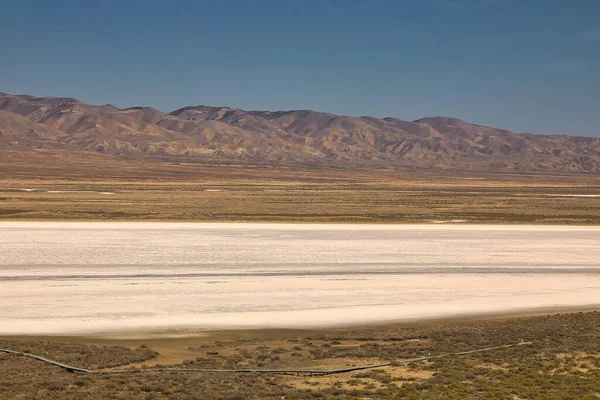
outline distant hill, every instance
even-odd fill
[[[450,117],[429,117],[410,122],[394,118],[351,117],[306,110],[278,111],[249,111],[225,107],[193,106],[185,107],[167,114],[149,107],[117,108],[110,105],[94,106],[69,98],[0,94],[0,149],[46,149],[77,150],[144,158],[195,159],[210,163],[230,161],[280,165],[309,165],[315,167],[464,169],[481,171],[600,172],[600,139],[562,135],[519,134],[506,130],[477,125]]]

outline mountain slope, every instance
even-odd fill
[[[600,172],[600,138],[519,134],[506,130],[477,125],[450,117],[430,117],[411,122],[394,118],[352,117],[305,110],[281,111],[247,111],[235,108],[200,106],[185,107],[167,114],[148,107],[119,109],[110,105],[92,106],[71,98],[41,97],[0,94],[0,148],[18,149],[45,148],[81,150],[148,158],[155,156],[201,160],[207,162],[230,160],[276,164],[300,164],[318,167],[369,168],[416,168],[467,169],[486,171],[525,171]]]

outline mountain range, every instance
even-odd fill
[[[0,149],[14,150],[53,149],[94,152],[131,158],[192,161],[221,164],[225,162],[264,164],[276,166],[299,166],[347,168],[388,168],[459,169],[483,171],[562,172],[600,173],[600,138],[520,133],[473,124],[452,117],[430,117],[408,122],[396,118],[352,117],[307,110],[277,111],[249,111],[227,107],[189,106],[167,113],[148,107],[117,108],[111,105],[93,106],[72,98],[54,97],[38,97],[0,93]]]

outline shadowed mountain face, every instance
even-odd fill
[[[148,107],[119,109],[110,105],[92,106],[71,98],[37,97],[0,94],[0,149],[72,149],[145,158],[156,157],[219,163],[225,160],[280,165],[309,165],[317,167],[374,168],[412,168],[467,169],[483,171],[600,172],[600,138],[522,134],[468,123],[458,119],[445,117],[430,117],[411,122],[394,118],[350,117],[305,110],[283,111],[246,111],[234,108],[199,106],[182,108],[167,114]]]

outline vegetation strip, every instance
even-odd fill
[[[95,374],[111,374],[128,373],[151,372],[173,371],[184,372],[222,372],[245,373],[269,373],[320,376],[384,367],[394,365],[440,358],[465,355],[482,352],[513,347],[525,345],[531,345],[534,343],[522,341],[517,343],[453,353],[449,353],[438,355],[431,355],[391,362],[378,364],[326,370],[312,370],[308,369],[302,370],[258,369],[217,369],[195,368],[162,368],[140,369],[125,369],[109,371],[102,371],[92,370],[70,366],[41,356],[7,349],[0,349],[0,352],[28,357],[57,366],[71,372],[79,372]]]

